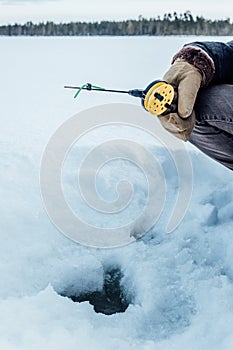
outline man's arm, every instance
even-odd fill
[[[228,43],[214,42],[195,42],[187,44],[173,57],[172,64],[170,68],[165,74],[163,78],[166,82],[174,86],[178,91],[177,112],[162,116],[159,119],[164,128],[170,132],[175,136],[185,141],[188,140],[195,124],[195,111],[193,110],[197,94],[200,88],[201,87],[205,87],[211,84],[219,84],[224,83],[233,84],[233,41]]]

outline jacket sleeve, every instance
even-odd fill
[[[185,45],[173,58],[173,62],[177,60],[182,60],[192,64],[202,72],[203,76],[203,86],[206,86],[210,84],[217,84],[224,83],[233,84],[233,41],[227,43],[219,42],[193,42]]]

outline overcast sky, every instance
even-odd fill
[[[97,0],[0,0],[0,24],[16,23],[23,23],[30,20],[37,22],[51,20],[57,22],[63,22],[85,20],[89,21],[105,19],[115,19],[117,20],[129,18],[136,18],[140,15],[147,18],[153,17],[175,11],[179,13],[189,9],[194,16],[202,14],[205,18],[218,19],[233,18],[233,4],[232,0],[196,0],[191,2],[186,0]]]

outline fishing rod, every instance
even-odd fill
[[[149,112],[154,115],[165,115],[174,111],[174,107],[172,103],[174,99],[175,93],[173,86],[161,80],[156,80],[147,86],[146,89],[121,90],[109,89],[104,88],[87,83],[81,86],[64,86],[64,88],[69,89],[74,89],[78,91],[74,94],[74,98],[76,98],[82,90],[94,91],[116,93],[127,94],[141,99],[142,106]]]

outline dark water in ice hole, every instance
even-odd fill
[[[74,295],[69,293],[69,290],[63,293],[59,293],[63,296],[68,297],[75,302],[81,302],[88,301],[93,306],[96,313],[102,313],[108,315],[125,311],[129,305],[129,302],[124,294],[123,290],[121,285],[122,273],[120,269],[115,267],[105,271],[104,279],[104,283],[102,291],[96,291],[78,295],[80,294],[78,292]]]

